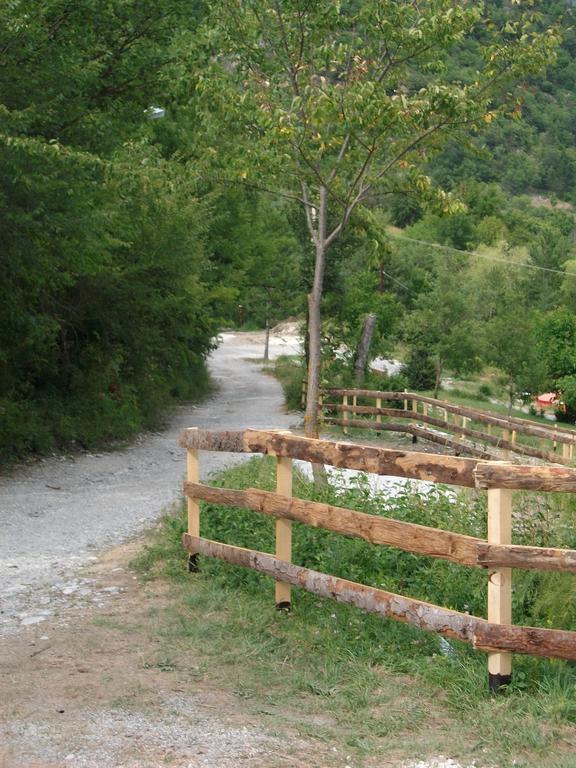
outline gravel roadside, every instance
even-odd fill
[[[0,636],[17,631],[21,627],[41,623],[54,614],[58,607],[76,599],[101,602],[105,595],[93,592],[91,581],[77,577],[78,568],[97,559],[99,553],[139,533],[179,499],[185,464],[184,452],[178,445],[178,436],[183,428],[196,425],[211,429],[258,427],[289,428],[299,417],[284,413],[282,388],[273,377],[264,374],[248,360],[261,357],[263,350],[263,334],[225,333],[208,363],[217,391],[201,405],[183,405],[173,410],[163,431],[142,435],[126,448],[105,453],[86,453],[70,456],[54,456],[22,466],[0,479]],[[202,455],[203,476],[240,459],[237,454],[212,454]],[[294,335],[276,335],[271,338],[271,356],[298,351],[298,341]]]

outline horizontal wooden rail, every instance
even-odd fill
[[[570,493],[576,492],[576,470],[568,467],[534,466],[499,463],[484,463],[478,462],[475,472],[476,487],[480,489],[498,488]]]
[[[183,447],[194,450],[200,450],[258,453],[303,460],[318,464],[324,464],[382,475],[401,477],[474,488],[502,488],[522,490],[564,492],[576,492],[576,469],[565,467],[514,465],[503,462],[483,462],[470,458],[456,457],[388,449],[376,446],[314,439],[267,430],[255,430],[215,432],[197,429],[183,431],[180,442]]]
[[[391,431],[409,434],[415,437],[419,437],[443,446],[452,448],[458,451],[469,454],[478,458],[489,460],[493,460],[496,458],[488,452],[465,444],[458,440],[412,424],[390,423],[375,422],[366,420],[346,419],[341,419],[325,417],[324,422],[329,424],[360,429],[369,429],[377,431]]]
[[[217,558],[229,563],[248,567],[282,582],[294,585],[322,597],[334,599],[339,602],[354,605],[364,610],[405,622],[417,627],[470,643],[474,648],[490,653],[511,652],[572,660],[576,659],[576,632],[490,623],[486,620],[421,601],[325,574],[284,561],[265,553],[233,546],[190,535],[185,533],[183,537],[183,543],[188,552]]]
[[[475,488],[474,471],[478,463],[473,459],[445,456],[415,452],[398,451],[374,446],[314,439],[284,434],[270,430],[247,430],[239,432],[212,432],[190,429],[182,433],[180,444],[185,448],[215,451],[230,451],[267,454],[286,457],[377,474],[424,480]]]
[[[372,415],[381,415],[412,420],[435,426],[441,429],[455,431],[459,434],[488,444],[503,450],[510,450],[517,454],[540,459],[551,463],[568,464],[571,460],[549,451],[544,451],[483,432],[459,425],[451,424],[445,420],[421,413],[416,414],[410,410],[390,408],[380,408],[369,406],[352,406],[335,403],[323,403],[323,408],[327,411],[333,410],[339,412]],[[396,430],[381,423],[369,420],[360,422],[358,428],[376,430],[389,429],[389,431],[399,431],[414,434],[403,425],[401,429]],[[475,448],[456,441],[452,447],[460,447],[473,455],[483,458],[497,458],[484,451],[480,451]],[[354,421],[347,419],[336,419],[328,415],[324,415],[324,422],[349,427],[355,427]],[[437,443],[427,432],[424,438]]]
[[[253,488],[242,490],[218,488],[187,481],[184,486],[185,495],[192,499],[256,511],[278,519],[286,519],[362,539],[373,544],[393,546],[408,552],[444,559],[463,565],[487,568],[498,567],[507,567],[576,573],[576,551],[571,550],[512,545],[491,545],[482,539],[340,507],[286,496]]]
[[[410,400],[438,407],[448,412],[505,429],[515,430],[519,434],[523,434],[542,438],[560,443],[576,444],[576,430],[558,426],[549,427],[536,424],[530,420],[512,416],[508,417],[497,416],[478,409],[466,406],[459,406],[449,402],[412,392],[406,392],[354,389],[332,388],[324,388],[321,393],[342,396],[398,401]]]

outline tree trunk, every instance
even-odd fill
[[[443,368],[443,361],[439,358],[436,363],[436,374],[435,383],[434,398],[438,398],[439,391],[441,383],[442,374]]]
[[[509,399],[508,408],[508,416],[511,416],[513,408],[514,403],[515,387],[514,387],[512,382],[510,382],[508,392]]]
[[[264,351],[263,362],[269,362],[269,340],[270,332],[269,321],[266,317],[265,340]]]
[[[270,327],[270,302],[267,302],[266,309],[265,334],[265,340],[263,361],[266,363],[269,362],[269,349]]]
[[[327,191],[323,186],[320,190],[320,204],[318,212],[318,234],[316,240],[316,250],[314,278],[312,290],[308,296],[308,345],[307,396],[304,423],[306,437],[318,438],[318,407],[321,373],[321,303],[325,264],[326,242]]]
[[[362,334],[357,350],[354,375],[356,383],[360,383],[364,377],[368,359],[370,347],[375,329],[377,318],[375,314],[370,313],[367,316],[364,323]]]
[[[321,373],[321,313],[320,309],[321,291],[317,291],[317,275],[324,270],[325,249],[319,245],[316,250],[316,259],[314,288],[308,296],[308,346],[307,377],[307,392],[306,407],[304,419],[306,437],[318,438],[318,407]]]

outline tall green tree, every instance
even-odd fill
[[[448,0],[339,2],[327,0],[311,3],[306,0],[225,0],[214,5],[203,39],[205,66],[192,74],[206,133],[222,137],[217,152],[222,174],[297,201],[302,207],[314,251],[314,281],[308,297],[309,336],[308,393],[305,423],[306,435],[317,435],[317,404],[321,367],[321,302],[327,253],[348,225],[355,208],[380,196],[409,189],[449,210],[451,201],[441,193],[434,194],[422,168],[430,152],[439,147],[455,130],[476,128],[496,117],[501,90],[514,76],[539,70],[551,57],[558,41],[556,33],[534,34],[530,19],[508,18],[503,29],[492,28],[480,4],[465,4]],[[479,69],[463,79],[446,76],[445,64],[447,53],[469,35],[481,31],[484,54]]]
[[[73,440],[89,445],[103,438],[127,435],[144,426],[174,396],[188,396],[203,378],[202,362],[210,347],[214,326],[210,302],[210,273],[203,243],[208,211],[184,167],[168,160],[158,146],[156,122],[147,121],[145,109],[161,101],[176,26],[195,23],[191,9],[174,0],[113,0],[103,3],[92,0],[21,0],[0,5],[0,384],[0,458]]]

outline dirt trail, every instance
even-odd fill
[[[96,590],[91,579],[77,577],[78,567],[97,560],[98,554],[144,529],[179,498],[185,462],[183,452],[178,445],[178,435],[184,427],[197,425],[207,428],[288,427],[298,419],[284,413],[281,387],[275,379],[264,374],[247,360],[261,357],[263,350],[263,333],[239,334],[222,334],[221,343],[210,359],[210,370],[219,390],[201,406],[182,406],[174,410],[164,430],[142,436],[126,448],[111,452],[52,457],[20,467],[10,475],[0,478],[0,635],[16,632],[19,628],[43,623],[63,605],[75,601],[83,605],[103,602],[107,593]],[[299,348],[296,336],[275,334],[271,339],[271,356],[294,352]],[[237,455],[207,454],[202,457],[203,476],[218,468],[239,459]]]

